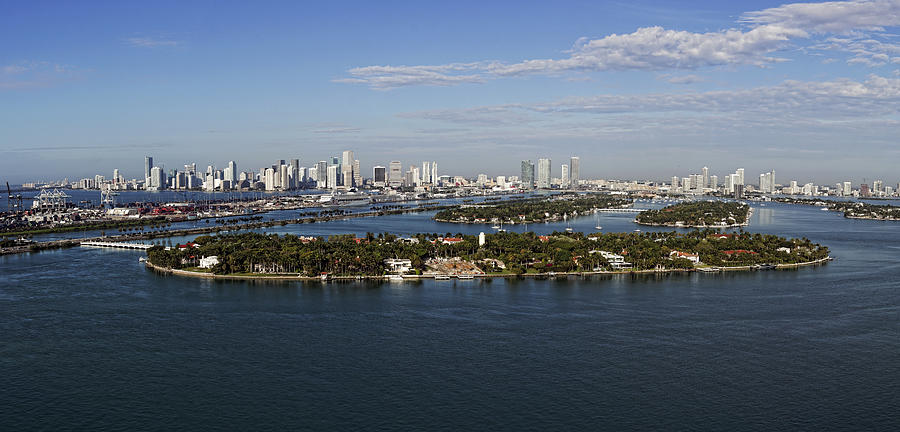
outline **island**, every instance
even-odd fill
[[[825,200],[794,198],[783,197],[774,199],[775,201],[785,203],[817,206],[829,211],[842,212],[845,218],[854,219],[861,219],[891,221],[900,221],[900,206],[886,205],[876,205],[858,201],[847,201]]]
[[[531,198],[497,203],[470,205],[465,205],[455,208],[443,210],[434,215],[433,219],[440,222],[477,224],[496,223],[523,224],[558,221],[591,213],[599,209],[628,207],[632,205],[632,201],[607,195],[597,194],[559,194],[546,197]]]
[[[244,233],[197,237],[193,242],[169,247],[156,246],[148,250],[147,266],[158,271],[191,276],[240,279],[264,278],[313,279],[457,278],[577,275],[621,273],[745,270],[787,268],[823,263],[830,259],[828,248],[805,239],[790,239],[772,235],[743,233],[722,234],[712,230],[696,230],[691,232],[605,233],[556,232],[546,235],[504,232],[474,236],[430,233],[401,238],[393,234],[337,235],[328,238],[254,233]]]
[[[643,225],[694,228],[718,228],[739,227],[748,225],[751,209],[749,205],[734,201],[695,201],[675,204],[656,210],[649,210],[642,212],[636,217],[635,222]]]

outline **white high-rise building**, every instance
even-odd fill
[[[437,165],[436,161],[432,161],[431,166],[431,173],[430,177],[433,184],[437,185],[439,177],[438,176]]]
[[[343,151],[342,155],[341,166],[340,171],[342,184],[345,188],[349,188],[354,186],[353,181],[353,162],[354,160],[352,151],[348,150],[347,151]]]
[[[338,178],[339,174],[338,171],[339,165],[331,165],[327,167],[327,178],[326,183],[327,183],[326,187],[335,190],[338,186]]]
[[[280,165],[279,169],[280,171],[280,181],[279,186],[283,191],[290,189],[289,165]]]
[[[542,158],[538,160],[537,173],[537,187],[542,188],[549,189],[551,185],[551,160],[548,158]]]
[[[236,180],[237,170],[236,162],[232,160],[228,162],[227,166],[224,173],[224,180],[233,182]]]
[[[679,177],[677,176],[673,176],[671,179],[670,188],[673,190],[678,188],[679,186]]]
[[[431,176],[431,171],[430,164],[427,160],[422,163],[421,178],[421,183],[426,184],[432,183]]]
[[[264,179],[265,187],[266,191],[275,191],[275,173],[274,169],[270,168],[266,168],[264,172]]]
[[[400,187],[403,182],[402,163],[399,161],[390,161],[389,167],[388,180],[390,187]]]

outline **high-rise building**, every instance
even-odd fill
[[[847,196],[851,196],[852,194],[852,183],[849,181],[845,181],[844,183],[843,181],[842,195]]]
[[[521,163],[521,176],[520,181],[522,189],[530,190],[534,188],[534,164],[529,160],[523,160]]]
[[[741,185],[745,185],[744,179],[744,168],[740,168],[736,170],[737,179],[736,180],[737,184]]]
[[[341,171],[342,185],[346,188],[350,188],[354,186],[353,165],[354,158],[353,155],[353,151],[347,150],[342,153]]]
[[[360,164],[359,160],[354,159],[353,164],[353,184],[357,187],[361,187],[363,184],[362,175],[360,169]]]
[[[426,161],[424,161],[423,163],[422,161],[421,180],[423,184],[432,183],[431,178],[431,174],[430,163]]]
[[[378,187],[382,187],[386,185],[387,181],[386,174],[386,168],[382,166],[374,166],[373,169],[373,182],[374,186]]]
[[[431,177],[431,182],[436,185],[439,183],[439,180],[436,161],[432,161],[431,166],[431,172],[430,179]]]
[[[569,172],[569,182],[572,187],[578,187],[580,179],[580,158],[576,156],[570,157]]]
[[[279,170],[280,168],[280,181],[279,186],[282,191],[290,189],[289,182],[290,184],[289,169],[289,165],[280,165]]]
[[[237,176],[237,169],[236,162],[232,160],[228,162],[227,166],[224,173],[224,180],[234,182]]]
[[[328,165],[327,161],[320,161],[317,163],[316,170],[317,178],[315,179],[317,187],[323,189],[328,187],[327,180],[327,169]]]
[[[274,169],[270,168],[266,168],[264,174],[264,179],[265,187],[266,191],[275,191],[275,173]]]
[[[151,170],[153,167],[153,158],[150,156],[145,156],[145,161],[144,165],[145,171],[145,188],[149,188],[150,186],[150,175]]]
[[[714,175],[713,175],[709,177],[709,183],[708,187],[715,191],[718,189],[718,176]]]
[[[161,190],[166,189],[166,177],[162,167],[154,166],[150,171],[150,188],[153,190]]]
[[[570,180],[569,165],[566,164],[562,164],[561,169],[561,185],[564,187],[569,187],[570,183]]]
[[[551,160],[548,158],[542,158],[538,160],[537,173],[537,187],[546,189],[550,188],[551,184],[551,177],[552,173],[551,168]]]
[[[339,172],[338,174],[339,165],[331,165],[327,167],[327,188],[334,190],[338,187],[338,180]]]
[[[403,180],[402,167],[402,163],[399,161],[391,161],[389,165],[388,182],[391,187],[401,187]]]
[[[704,189],[709,187],[709,171],[708,167],[704,166],[701,171],[702,181],[701,179],[702,184],[700,188],[701,192]]]

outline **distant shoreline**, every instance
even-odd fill
[[[751,206],[747,212],[744,223],[738,223],[726,225],[679,225],[676,223],[660,223],[640,222],[636,217],[633,222],[639,225],[660,227],[681,228],[693,228],[697,229],[704,228],[712,229],[721,228],[738,228],[748,226],[753,213],[753,209]]]
[[[472,274],[473,279],[516,278],[548,278],[559,277],[640,274],[701,273],[706,273],[696,268],[694,269],[634,270],[620,271],[574,272],[555,272],[512,274]],[[145,265],[149,269],[159,273],[198,278],[226,280],[269,280],[322,281],[322,277],[302,276],[298,274],[283,274],[233,275],[218,275],[211,273],[165,268],[146,261]],[[388,275],[361,275],[357,276],[329,276],[327,281],[339,281],[372,280],[386,281],[390,280]],[[789,264],[776,264],[776,270],[797,268],[824,264],[833,259],[829,256],[818,260],[806,262]],[[403,280],[423,280],[446,276],[459,280],[468,280],[455,278],[458,275],[434,274],[425,274],[421,275],[403,275]],[[748,266],[718,267],[718,272],[754,271],[753,265]]]

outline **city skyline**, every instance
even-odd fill
[[[900,2],[892,0],[819,3],[761,2],[746,3],[696,2],[675,6],[653,0],[628,4],[597,2],[568,7],[551,4],[517,4],[517,20],[507,19],[509,4],[478,5],[479,18],[473,19],[466,4],[387,8],[363,2],[344,6],[274,2],[266,9],[247,6],[162,3],[148,12],[120,2],[81,4],[34,2],[16,5],[0,21],[0,114],[5,120],[0,136],[0,173],[11,182],[86,176],[116,168],[130,173],[132,162],[151,152],[167,165],[224,154],[246,166],[261,166],[283,154],[335,154],[352,147],[364,173],[391,160],[440,161],[443,171],[471,177],[492,171],[498,153],[511,168],[491,175],[515,174],[517,161],[538,158],[560,161],[578,153],[581,178],[658,179],[699,166],[742,166],[750,172],[775,171],[822,184],[880,178],[895,184],[894,158],[900,156],[895,135],[900,97],[900,47],[891,35],[900,24]]]

